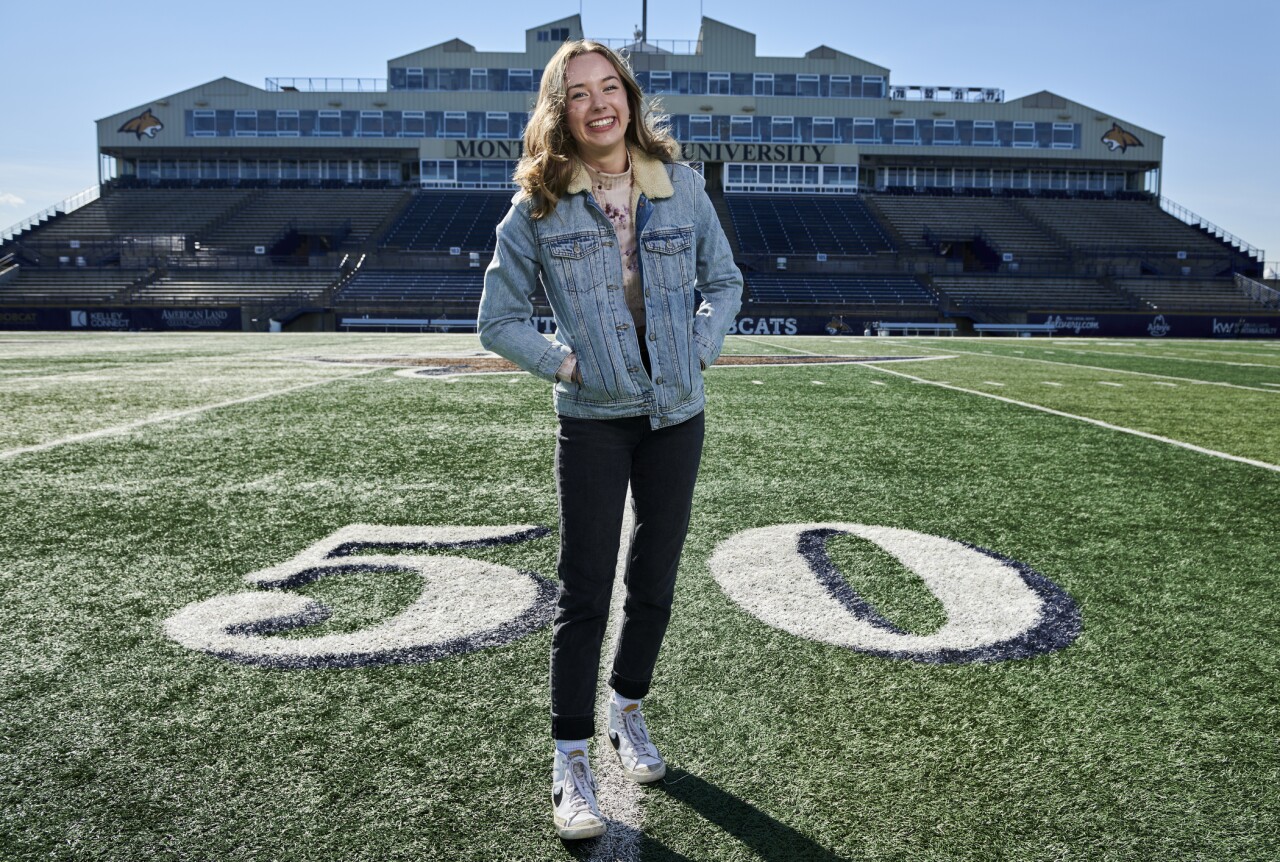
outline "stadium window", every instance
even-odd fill
[[[774,75],[771,73],[753,73],[753,88],[752,95],[757,96],[770,96],[774,95]]]
[[[401,137],[422,137],[426,135],[425,120],[425,112],[419,111],[406,111],[402,113]]]
[[[727,172],[727,183],[737,185],[742,183],[742,174],[743,164],[731,163],[726,166]]]
[[[837,135],[834,117],[814,117],[812,121],[812,139],[814,143],[841,143]]]
[[[863,98],[884,98],[886,89],[886,82],[883,76],[862,76],[861,85],[861,94]]]
[[[893,124],[893,144],[915,144],[919,143],[916,131],[916,124],[914,119],[894,119]]]
[[[1052,129],[1052,148],[1057,149],[1071,149],[1075,148],[1075,124],[1054,123]]]
[[[688,72],[688,89],[682,92],[700,95],[708,93],[708,80],[707,73],[703,72]]]
[[[260,110],[258,113],[258,118],[257,137],[275,137],[277,126],[277,112],[273,110]]]
[[[888,167],[881,172],[884,177],[884,184],[887,186],[910,187],[915,185],[912,168],[907,167]]]
[[[796,79],[797,76],[793,74],[775,73],[773,76],[773,95],[778,96],[796,96],[796,90],[797,86]]]
[[[424,89],[424,72],[422,68],[418,67],[411,67],[406,70],[406,89],[413,90],[420,90]]]
[[[996,135],[995,121],[985,121],[979,120],[973,122],[973,145],[978,146],[998,146],[999,144]]]
[[[799,165],[792,168],[793,175],[797,168],[802,172],[802,181],[804,185],[811,186],[816,186],[820,184],[820,170],[818,165]]]
[[[1013,146],[1016,148],[1032,148],[1036,146],[1035,135],[1035,123],[1015,121],[1013,124]]]
[[[696,142],[712,141],[712,120],[711,115],[699,114],[689,116],[689,140]]]
[[[649,74],[649,87],[648,92],[656,94],[668,93],[672,92],[672,73],[669,71],[651,71]]]
[[[815,74],[798,74],[796,77],[796,91],[795,95],[798,97],[820,97],[820,76]]]
[[[853,122],[854,140],[855,143],[879,143],[881,142],[877,133],[875,120],[872,118],[854,118]]]
[[[237,110],[235,113],[235,120],[234,133],[236,137],[257,137],[258,112],[254,110]]]
[[[707,72],[707,79],[708,84],[707,91],[709,95],[729,95],[731,90],[729,73],[723,72]]]
[[[216,121],[216,111],[210,110],[196,110],[192,112],[193,118],[192,133],[194,137],[215,137],[217,134]]]
[[[829,80],[830,94],[830,98],[849,98],[853,95],[852,90],[852,76],[848,75],[831,75]]]
[[[755,140],[753,122],[753,118],[748,115],[731,115],[730,122],[730,140],[737,142],[750,142]]]
[[[443,125],[441,129],[440,137],[449,138],[466,138],[467,114],[463,111],[445,111],[443,115]]]
[[[935,120],[933,123],[933,144],[942,146],[955,145],[959,144],[959,139],[955,120]]]
[[[1107,191],[1123,191],[1125,188],[1125,175],[1120,172],[1106,172],[1104,189]]]
[[[383,111],[360,111],[360,119],[357,135],[361,137],[382,137],[384,132],[383,117]]]
[[[316,136],[341,136],[341,112],[334,110],[322,110],[318,112]]]
[[[282,159],[280,163],[280,178],[286,180],[296,180],[299,176],[298,160],[294,159]]]
[[[793,117],[787,116],[773,116],[771,120],[771,141],[781,143],[797,143],[801,140],[795,133],[795,121]]]
[[[754,77],[752,73],[730,73],[730,91],[732,95],[752,96],[754,89]]]
[[[991,170],[986,168],[975,168],[972,172],[972,186],[975,188],[990,188],[992,184]]]
[[[299,112],[296,110],[280,110],[276,112],[276,135],[279,137],[296,137],[300,136],[299,118]]]
[[[299,163],[299,178],[304,180],[317,181],[321,178],[321,161],[314,159],[304,160]]]
[[[485,119],[485,128],[481,137],[505,139],[509,137],[509,116],[507,112],[486,112]]]
[[[550,30],[538,30],[536,38],[538,42],[550,42]]]
[[[489,74],[487,68],[477,69],[473,67],[470,71],[469,89],[473,91],[485,91],[489,90]]]
[[[508,86],[511,91],[528,92],[534,90],[532,69],[510,69],[508,72]]]

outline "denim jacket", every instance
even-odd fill
[[[653,428],[677,424],[699,413],[705,404],[701,370],[715,362],[741,302],[742,278],[699,174],[684,165],[666,163],[632,150],[632,182],[639,192],[634,215],[647,322],[646,340],[653,375],[646,373],[635,326],[624,296],[622,264],[614,228],[590,194],[590,185],[581,163],[553,213],[537,221],[529,217],[530,200],[520,193],[498,227],[494,256],[486,271],[478,318],[481,344],[539,377],[552,381],[565,358],[575,353],[582,383],[556,381],[553,406],[561,416],[601,419],[648,416]],[[533,329],[531,299],[540,278],[558,326],[552,342]],[[702,303],[695,308],[695,289],[703,295]]]

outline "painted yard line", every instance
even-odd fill
[[[1106,381],[1097,381],[1098,385],[1101,385],[1119,388],[1123,388],[1124,384]]]
[[[992,381],[983,381],[983,384],[998,387],[1003,387],[1006,385],[1000,382]]]
[[[598,800],[607,825],[606,833],[598,839],[589,857],[594,862],[638,862],[644,818],[640,787],[623,774],[607,735],[607,713],[611,690],[607,683],[611,663],[619,639],[626,593],[624,580],[634,520],[631,496],[629,492],[625,508],[606,633],[606,643],[601,652],[602,660],[597,687],[596,722],[597,727],[595,772],[599,788]]]
[[[1133,353],[1120,354],[1111,352],[1075,349],[1063,351],[1081,355],[1122,356],[1140,358],[1149,358],[1165,360],[1244,367],[1276,368],[1280,367],[1274,364],[1262,363],[1235,362],[1222,360],[1200,359],[1170,355],[1156,355]],[[1044,353],[1053,353],[1053,351],[1045,349]]]
[[[1254,460],[1139,430],[1116,425],[1101,420],[1057,410],[1040,405],[1020,401],[995,394],[927,380],[906,373],[885,368],[870,364],[863,364],[868,368],[880,372],[958,392],[975,395],[1057,416],[1082,422],[1106,429],[1132,435],[1186,449],[1191,451],[1280,473],[1280,465]]]
[[[1275,383],[1265,382],[1260,385],[1271,387],[1280,387],[1280,383]]]
[[[747,337],[737,336],[738,340],[773,348],[780,348],[804,355],[815,356],[830,356],[834,354],[824,354],[780,344],[775,345]],[[882,360],[885,361],[925,361],[931,359],[949,359],[955,357],[948,355],[940,355],[929,357],[919,357],[911,356],[898,360]],[[855,354],[851,354],[847,356],[848,363],[836,362],[822,363],[834,365],[857,363],[866,363],[866,359]],[[713,365],[713,367],[733,368],[738,367],[776,367],[766,363],[758,365],[743,365],[739,366],[731,365],[721,366]],[[940,352],[946,354],[945,350]]]
[[[344,380],[381,370],[380,368],[372,368],[363,371],[305,383],[286,388],[216,403],[158,415],[117,426],[69,436],[55,440],[0,452],[0,460],[5,460],[25,454],[48,450],[62,446],[126,433],[149,425],[161,423],[231,406],[253,402],[325,384],[338,380]]]
[[[1057,387],[1062,387],[1064,384],[1058,382],[1046,381],[1042,381],[1042,385]]]
[[[1152,382],[1152,384],[1155,385],[1174,388],[1178,388],[1178,384],[1170,382],[1157,380]]]
[[[995,358],[1023,362],[1032,362],[1072,368],[1171,380],[1192,384],[1240,389],[1248,391],[1270,392],[1271,390],[1219,381],[1208,381],[1192,378],[1123,369],[1119,369],[1028,357],[1017,357],[1006,355],[1001,355]],[[947,354],[976,356],[982,355],[973,351],[956,350],[952,349],[945,351]],[[941,349],[922,346],[922,350],[939,350]]]

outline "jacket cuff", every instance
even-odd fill
[[[557,372],[568,357],[572,355],[572,351],[566,346],[557,342],[548,343],[548,348],[538,360],[533,371],[536,375],[554,383],[557,379]]]

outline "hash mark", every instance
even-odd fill
[[[1058,382],[1042,381],[1043,385],[1058,387],[1062,387],[1064,384]]]

